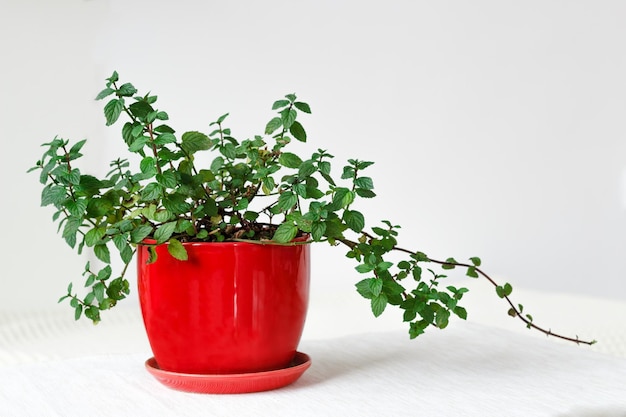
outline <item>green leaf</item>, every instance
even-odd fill
[[[384,261],[386,262],[381,262],[376,266],[376,270],[379,272],[382,272],[388,270],[393,264],[394,263],[390,262]]]
[[[147,117],[150,113],[154,112],[152,106],[148,103],[144,101],[137,101],[129,106],[129,111],[136,117],[140,119]]]
[[[183,134],[181,139],[182,141],[181,145],[182,149],[191,154],[198,151],[203,150],[207,150],[211,148],[211,141],[208,136],[202,133],[195,131],[190,131]]]
[[[94,253],[97,258],[103,262],[108,263],[110,263],[110,253],[108,248],[106,244],[98,244],[94,246]]]
[[[371,305],[372,313],[373,313],[375,317],[379,317],[384,311],[387,305],[388,301],[387,295],[384,293],[382,293],[377,296],[373,297],[371,300]]]
[[[160,174],[156,174],[156,179],[159,184],[166,188],[175,188],[178,184],[176,173],[170,170],[166,171],[165,171]]]
[[[464,320],[468,319],[467,318],[467,313],[466,309],[460,306],[456,306],[453,311],[455,315]]]
[[[167,133],[162,133],[157,136],[154,141],[155,146],[160,146],[165,145],[170,143],[174,143],[176,142],[176,138],[174,134],[165,132]]]
[[[95,245],[97,243],[105,236],[106,230],[104,227],[95,227],[87,232],[84,239],[86,245],[90,247]]]
[[[373,191],[369,190],[367,190],[360,188],[356,188],[355,191],[357,195],[363,198],[372,198],[376,196],[376,195]]]
[[[41,206],[46,206],[52,204],[56,206],[60,204],[66,197],[66,191],[64,187],[59,185],[48,185],[42,190],[41,199]]]
[[[81,316],[83,310],[83,306],[81,304],[77,304],[75,308],[75,320],[79,320]]]
[[[132,243],[140,243],[147,237],[151,234],[153,229],[151,225],[147,224],[142,224],[130,232],[130,239]]]
[[[164,207],[171,213],[175,215],[186,213],[190,210],[190,204],[185,201],[185,196],[179,193],[173,193],[164,197],[162,202]]]
[[[476,278],[480,277],[479,276],[476,270],[476,268],[475,266],[471,266],[467,268],[467,269],[466,275],[469,277]]]
[[[110,265],[108,265],[106,266],[98,272],[97,279],[103,281],[108,280],[110,277],[112,273],[112,269]]]
[[[275,117],[267,123],[265,130],[265,134],[269,134],[268,135],[273,133],[282,126],[282,121],[280,117]]]
[[[288,108],[280,112],[281,116],[281,122],[284,128],[286,129],[290,129],[290,128],[296,119],[297,115],[296,111]]]
[[[290,191],[286,191],[281,194],[275,207],[278,212],[282,212],[290,210],[294,206],[298,203],[298,197],[294,193]]]
[[[68,217],[63,230],[62,236],[70,247],[74,248],[76,241],[76,235],[81,224],[81,220],[78,218],[70,216]]]
[[[443,329],[447,327],[448,326],[450,313],[447,309],[443,308],[442,308],[437,311],[435,318],[435,324],[438,328]]]
[[[104,89],[96,96],[95,100],[100,100],[114,93],[116,91],[113,89],[108,87]]]
[[[177,221],[171,221],[173,222],[166,223],[160,226],[156,229],[154,233],[154,237],[159,245],[163,243],[169,239],[173,233],[176,227]]]
[[[301,158],[297,155],[293,153],[288,152],[285,152],[281,153],[278,160],[280,164],[288,168],[299,168],[299,167],[303,162]]]
[[[219,148],[220,152],[227,158],[233,160],[236,158],[237,154],[235,145],[232,143],[228,142]]]
[[[357,272],[362,273],[368,273],[374,270],[374,266],[369,264],[361,264],[355,267],[355,268]]]
[[[179,260],[184,261],[188,260],[188,254],[184,246],[179,240],[173,238],[169,240],[168,251],[174,258]]]
[[[124,102],[122,98],[118,99],[114,99],[110,100],[104,108],[104,112],[106,120],[106,126],[109,126],[115,123],[118,119],[124,107]]]
[[[302,142],[306,142],[307,138],[307,135],[305,130],[303,126],[297,121],[293,121],[289,129],[290,133],[294,136],[294,138]]]
[[[481,259],[478,257],[473,257],[469,259],[473,264],[474,266],[479,267],[481,264]]]
[[[358,177],[354,182],[354,184],[362,189],[368,190],[372,190],[374,187],[373,180],[369,177]]]
[[[326,224],[323,222],[315,222],[312,224],[312,228],[311,232],[313,240],[314,240],[318,241],[322,239],[324,234],[326,230]]]
[[[362,231],[365,226],[365,221],[364,217],[360,212],[351,210],[346,210],[343,214],[343,219],[350,229],[358,233]]]
[[[316,169],[313,163],[309,160],[302,162],[298,170],[298,177],[301,178],[305,178],[310,176],[316,172]]]
[[[294,105],[297,109],[303,112],[310,114],[311,112],[310,106],[307,103],[303,102],[295,102]]]
[[[69,152],[70,155],[78,154],[79,152],[85,144],[86,143],[86,139],[84,139],[74,144],[71,148]]]
[[[212,162],[210,166],[210,170],[213,172],[217,173],[222,167],[224,164],[224,158],[221,156],[217,156]]]
[[[372,294],[376,297],[380,295],[383,289],[383,280],[379,278],[369,278],[368,281],[369,288]]]
[[[275,101],[272,107],[272,110],[276,110],[287,106],[291,103],[290,102],[289,100],[278,100],[276,101]]]
[[[142,173],[148,175],[152,176],[156,174],[157,171],[155,161],[153,157],[146,157],[141,160],[140,165],[140,169]]]
[[[503,286],[499,286],[501,285],[496,286],[496,291],[497,295],[501,298],[504,298],[510,296],[512,292],[512,286],[508,283],[507,283]]]
[[[272,240],[273,240],[279,243],[285,243],[289,242],[295,238],[299,229],[294,224],[288,223],[282,223],[277,229],[273,236]]]
[[[137,89],[130,83],[126,83],[122,85],[121,85],[117,91],[117,94],[121,96],[125,96],[130,97],[137,93]]]
[[[163,193],[163,189],[161,185],[157,183],[148,183],[141,192],[141,196],[142,200],[146,201],[150,201],[157,200],[161,197]]]
[[[455,259],[453,258],[449,258],[445,261],[448,263],[443,264],[441,267],[441,268],[446,270],[450,270],[455,268],[457,263]]]

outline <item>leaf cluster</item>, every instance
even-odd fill
[[[346,256],[357,263],[356,271],[366,276],[356,284],[357,292],[370,301],[372,313],[379,317],[389,304],[402,310],[412,338],[419,336],[430,326],[444,329],[453,314],[464,320],[468,313],[459,303],[467,289],[439,285],[446,276],[426,265],[438,264],[443,271],[464,266],[468,277],[476,278],[481,274],[495,284],[498,297],[507,299],[511,307],[509,314],[519,317],[533,328],[531,315],[522,318],[522,306],[517,310],[508,298],[512,290],[510,284],[499,286],[480,270],[481,260],[474,256],[467,265],[450,258],[443,262],[432,260],[423,253],[399,248],[397,240],[399,226],[386,221],[369,229],[363,213],[355,208],[359,200],[376,197],[373,178],[364,173],[374,162],[351,159],[340,165],[340,176],[333,173],[334,156],[321,148],[306,157],[290,151],[290,144],[309,139],[300,118],[312,112],[310,106],[291,93],[272,103],[274,114],[264,127],[263,133],[244,140],[236,139],[227,123],[228,114],[221,115],[208,125],[208,132],[190,131],[179,134],[170,126],[168,112],[157,108],[157,96],[150,94],[141,95],[132,83],[121,83],[115,71],[95,99],[104,101],[105,124],[110,127],[122,120],[121,135],[130,157],[112,160],[108,173],[102,179],[85,173],[77,166],[86,140],[74,143],[58,137],[44,144],[45,152],[30,171],[37,171],[42,185],[41,205],[54,207],[53,217],[65,242],[80,253],[88,248],[101,265],[96,269],[88,262],[83,272],[85,292],[79,296],[71,283],[61,301],[68,300],[77,320],[83,315],[97,323],[101,312],[110,309],[129,294],[129,281],[124,277],[139,244],[149,246],[151,263],[157,261],[155,245],[167,244],[169,255],[181,261],[187,260],[184,242],[201,241],[206,242],[243,241],[290,245],[296,237],[306,236],[309,242],[323,242],[347,248]],[[113,272],[111,251],[120,258],[124,266],[118,274]],[[208,163],[197,163],[202,153],[209,154]],[[407,255],[399,261],[391,259],[391,253]]]

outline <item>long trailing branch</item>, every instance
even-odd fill
[[[505,299],[509,305],[511,310],[509,310],[515,314],[509,314],[520,319],[528,328],[532,328],[539,331],[547,336],[552,336],[564,340],[578,344],[592,345],[596,343],[596,340],[586,341],[588,340],[581,340],[578,336],[574,337],[565,336],[559,333],[555,333],[550,329],[546,329],[536,325],[530,320],[522,314],[522,313],[514,304],[507,294],[499,294],[501,298]],[[439,260],[428,257],[428,261],[443,266],[454,267],[473,268],[481,276],[491,283],[495,288],[499,287],[498,283],[484,271],[477,266],[455,261],[453,262],[448,260],[444,261]],[[400,247],[394,245],[393,250],[411,255],[414,255],[416,252]],[[352,249],[357,246],[356,242],[351,241],[344,239],[339,240]],[[374,237],[365,232],[362,234],[372,240]]]

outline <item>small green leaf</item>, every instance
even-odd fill
[[[147,237],[151,234],[153,229],[151,225],[147,224],[142,224],[130,232],[130,238],[132,243],[140,243]]]
[[[156,174],[155,178],[159,184],[166,188],[175,188],[179,184],[178,179],[175,172],[170,170],[162,172],[161,174]]]
[[[387,295],[384,293],[380,293],[379,295],[372,298],[371,301],[371,308],[373,313],[375,317],[379,317],[384,311],[387,305],[388,301]]]
[[[106,230],[104,227],[94,227],[94,228],[88,231],[85,235],[85,236],[84,240],[86,245],[90,247],[95,245],[97,243],[105,236]]]
[[[510,308],[508,311],[508,315],[512,317],[516,317],[517,315],[517,313],[514,308]]]
[[[443,329],[447,327],[448,326],[450,313],[447,309],[442,308],[437,311],[435,318],[435,324],[439,329]]]
[[[179,240],[173,238],[169,240],[168,251],[175,259],[179,260],[184,261],[188,260],[188,254],[184,246]]]
[[[59,205],[66,197],[66,191],[64,187],[59,185],[48,185],[42,190],[41,199],[41,206],[46,206],[51,204],[55,205]]]
[[[449,258],[445,261],[447,262],[441,266],[441,268],[446,270],[450,270],[455,268],[457,263],[455,259],[453,258]]]
[[[361,264],[355,267],[355,268],[357,272],[362,273],[368,273],[374,270],[374,266],[369,264]]]
[[[311,232],[313,240],[314,240],[318,241],[322,239],[324,234],[326,230],[326,224],[323,222],[315,222],[312,224],[312,228]]]
[[[476,268],[475,266],[471,266],[467,268],[466,274],[468,277],[477,278],[479,277],[478,272],[477,274]]]
[[[460,306],[456,306],[453,311],[455,315],[464,320],[468,319],[467,318],[467,313],[466,309]]]
[[[265,134],[271,134],[275,132],[276,130],[282,126],[282,119],[279,117],[275,117],[267,123],[265,130]]]
[[[163,243],[169,239],[173,233],[176,227],[177,221],[171,221],[173,222],[166,223],[160,226],[156,229],[154,233],[154,237],[158,244]]]
[[[181,139],[182,141],[181,146],[183,150],[190,154],[202,150],[206,150],[210,149],[211,145],[211,141],[208,136],[200,132],[193,131],[183,133]]]
[[[281,122],[284,128],[286,129],[290,129],[290,128],[296,119],[297,115],[296,111],[292,109],[286,109],[280,112],[281,116]]]
[[[382,272],[387,270],[393,266],[393,263],[391,262],[383,261],[385,262],[380,262],[376,267],[376,269],[378,272]]]
[[[130,83],[126,83],[122,85],[121,85],[117,91],[117,94],[121,96],[125,96],[130,97],[137,93],[137,89]]]
[[[294,138],[302,142],[306,142],[307,138],[307,135],[305,130],[303,126],[297,121],[293,121],[289,129],[290,133],[294,136]]]
[[[113,89],[108,87],[104,89],[96,96],[95,100],[100,100],[114,93],[116,91]]]
[[[144,101],[137,101],[129,106],[129,111],[136,117],[140,119],[146,118],[150,113],[155,112],[150,104]]]
[[[356,188],[355,191],[357,195],[363,198],[372,198],[376,196],[376,195],[373,191],[369,190],[367,190],[360,188]]]
[[[94,246],[94,253],[97,258],[103,262],[108,263],[110,263],[110,253],[108,248],[106,244],[99,244]]]
[[[280,155],[278,160],[280,164],[288,168],[299,168],[303,161],[300,157],[293,153],[287,152],[282,152]]]
[[[286,223],[282,223],[277,229],[273,236],[272,240],[273,240],[279,243],[285,243],[289,242],[295,238],[299,229],[294,224]]]
[[[364,217],[360,212],[352,210],[346,210],[343,214],[343,219],[350,229],[358,233],[362,231],[365,226],[365,221]]]
[[[106,126],[109,126],[115,123],[118,119],[124,107],[124,102],[122,98],[118,99],[114,99],[110,100],[104,108],[104,112],[106,120]]]
[[[379,278],[371,278],[369,279],[368,280],[369,288],[372,294],[376,297],[380,295],[383,289],[383,280]]]
[[[303,102],[295,102],[294,105],[297,109],[305,113],[306,113],[310,114],[311,112],[310,106],[307,103]]]
[[[146,201],[150,201],[157,200],[161,197],[163,193],[163,189],[161,185],[157,183],[148,183],[141,192],[141,196],[142,200]]]
[[[362,189],[368,190],[372,190],[374,187],[373,180],[369,177],[358,177],[354,182],[354,184]]]
[[[275,101],[272,107],[272,110],[276,110],[287,106],[291,103],[290,102],[289,100],[278,100],[276,101]]]
[[[479,267],[481,264],[481,259],[478,257],[473,257],[469,259],[473,264],[474,266]]]
[[[83,306],[81,304],[77,304],[75,308],[75,320],[79,320],[81,316],[83,310]]]

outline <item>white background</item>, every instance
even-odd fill
[[[335,171],[347,157],[377,161],[371,170],[379,197],[361,206],[371,224],[385,218],[402,226],[401,245],[439,258],[481,256],[486,270],[517,287],[548,292],[572,293],[624,300],[626,233],[626,3],[619,1],[277,1],[264,1],[0,0],[0,72],[1,180],[0,308],[12,310],[53,308],[71,279],[80,284],[84,262],[63,241],[50,220],[52,209],[39,207],[40,186],[36,174],[25,173],[43,153],[40,145],[57,135],[75,140],[89,138],[81,171],[103,175],[121,147],[120,124],[105,129],[101,103],[93,100],[114,69],[143,92],[149,90],[159,96],[159,108],[168,112],[177,131],[209,129],[208,124],[227,111],[233,132],[242,139],[262,132],[274,100],[292,91],[311,105],[314,114],[301,119],[309,134],[309,144],[296,146],[305,154],[322,147],[335,155]],[[342,251],[322,246],[314,247],[313,295],[357,296],[351,286],[360,279]]]

